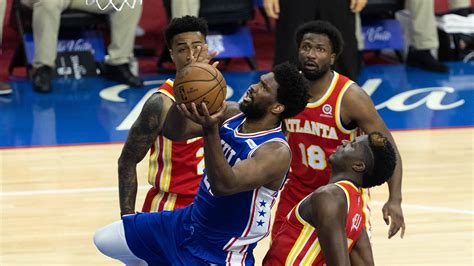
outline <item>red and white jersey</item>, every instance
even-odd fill
[[[288,141],[292,151],[291,176],[295,176],[297,180],[289,180],[289,182],[294,181],[299,181],[297,185],[303,184],[307,189],[307,195],[319,187],[327,184],[330,176],[331,170],[327,161],[330,154],[334,152],[337,146],[341,144],[342,140],[352,140],[355,136],[355,130],[349,130],[345,129],[341,122],[340,113],[342,99],[346,91],[354,82],[334,71],[334,75],[331,84],[322,98],[315,102],[308,103],[304,111],[293,117],[285,120],[286,128],[288,131]]]
[[[203,142],[202,138],[197,138],[184,141],[172,141],[161,135],[159,135],[150,150],[148,177],[149,184],[164,192],[169,192],[184,195],[195,195],[198,189],[202,177],[204,166],[204,155]],[[156,91],[170,98],[175,101],[173,93],[173,81],[169,79]]]
[[[304,220],[299,213],[299,207],[302,201],[292,209],[276,237],[273,241],[270,249],[264,259],[263,265],[267,266],[278,265],[325,265],[325,261],[320,243],[318,239],[318,233],[315,227]],[[345,228],[347,239],[347,244],[350,252],[362,232],[363,224],[362,202],[361,193],[358,188],[348,181],[339,181],[334,184],[344,191],[347,201],[347,216]]]

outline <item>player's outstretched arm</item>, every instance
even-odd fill
[[[310,199],[311,201],[311,205],[312,216],[311,214],[312,222],[318,233],[318,237],[327,265],[350,265],[350,261],[346,237],[345,227],[347,216],[347,201],[344,192],[339,188],[334,185],[329,185],[319,189],[312,194]]]
[[[389,198],[382,209],[384,219],[387,225],[390,224],[388,235],[389,239],[396,234],[401,228],[401,237],[403,237],[405,229],[404,215],[401,207],[402,197],[401,189],[402,179],[402,160],[398,151],[396,144],[392,135],[385,124],[383,120],[378,113],[370,97],[360,87],[355,84],[353,84],[344,95],[341,109],[342,111],[341,117],[343,121],[354,121],[366,134],[376,131],[381,133],[388,138],[396,152],[397,160],[397,164],[393,176],[388,180],[389,192]]]
[[[360,235],[358,239],[354,245],[351,251],[350,256],[351,265],[354,266],[370,266],[374,265],[374,262],[373,255],[369,238],[365,229],[365,227],[363,227]]]
[[[159,93],[155,93],[147,100],[139,116],[132,126],[130,130],[118,161],[119,192],[119,196],[121,215],[135,213],[135,205],[137,190],[137,178],[136,165],[142,160],[162,129],[163,121],[166,116],[166,112],[171,104],[171,100]]]

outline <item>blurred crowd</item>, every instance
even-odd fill
[[[107,55],[100,74],[108,79],[134,87],[140,87],[144,84],[138,72],[133,70],[133,65],[136,61],[134,53],[135,36],[145,34],[139,24],[143,6],[140,1],[113,0],[111,5],[108,0],[11,0],[20,3],[15,8],[31,9],[32,29],[34,44],[34,56],[32,64],[32,89],[37,92],[48,93],[53,90],[52,81],[54,75],[57,52],[58,36],[61,26],[61,15],[68,10],[78,10],[91,13],[107,15],[110,32],[110,39],[107,49]],[[275,20],[275,43],[273,65],[286,61],[297,63],[296,49],[293,37],[298,26],[312,20],[326,20],[335,26],[342,34],[344,40],[343,51],[337,63],[333,66],[336,71],[356,81],[361,70],[363,45],[362,39],[360,14],[371,1],[365,0],[343,0],[321,1],[295,0],[264,0],[255,2],[255,7],[260,6],[265,16]],[[412,1],[406,0],[404,6],[409,15],[409,22],[405,30],[409,35],[405,41],[409,44],[405,64],[429,71],[448,72],[448,66],[437,59],[435,51],[440,47],[435,11],[435,0]],[[167,13],[169,19],[186,15],[199,16],[200,0],[164,0],[164,5],[170,7]],[[471,0],[447,0],[450,12],[467,18],[472,12]],[[472,48],[472,33],[468,37],[459,39],[461,48]],[[0,1],[0,30],[3,29],[4,17],[6,10],[6,1]],[[0,84],[0,94],[8,94],[13,91],[3,80]]]

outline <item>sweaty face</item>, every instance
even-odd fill
[[[191,57],[196,49],[200,46],[204,49],[205,39],[204,35],[201,32],[197,31],[195,32],[186,32],[178,34],[174,36],[172,42],[171,49],[169,50],[173,61],[175,64],[177,72],[187,65],[191,63]]]
[[[331,66],[334,62],[336,56],[333,52],[331,42],[327,35],[323,34],[305,33],[298,48],[298,66],[308,80],[315,80],[319,78],[329,71],[330,71]]]
[[[261,118],[266,114],[269,107],[277,102],[277,90],[279,86],[274,77],[273,71],[269,73],[265,74],[260,77],[260,82],[251,85],[244,96],[239,106],[241,111],[245,114],[247,118],[253,119],[257,119]]]

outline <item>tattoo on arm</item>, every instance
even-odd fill
[[[122,214],[129,214],[135,212],[135,205],[137,190],[137,176],[136,167],[139,162],[145,157],[147,152],[157,137],[161,132],[163,116],[162,117],[163,107],[163,102],[162,95],[157,93],[150,97],[145,104],[142,111],[130,130],[118,161],[119,191],[120,209]]]

